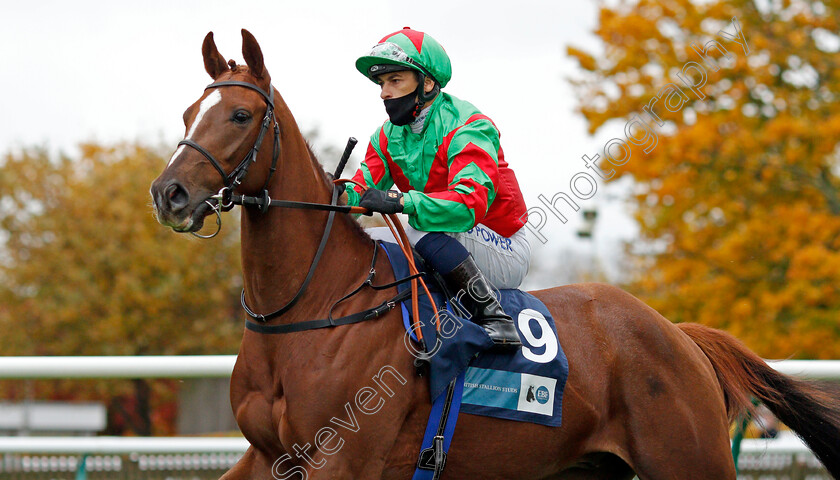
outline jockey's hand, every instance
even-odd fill
[[[402,198],[403,194],[397,191],[391,190],[386,191],[369,188],[362,196],[359,203],[360,207],[368,208],[369,212],[368,215],[372,215],[373,212],[380,212],[386,214],[399,213],[403,211]]]

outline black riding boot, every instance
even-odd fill
[[[471,255],[449,273],[442,276],[464,307],[468,309],[472,316],[471,320],[485,329],[494,343],[494,350],[517,350],[522,345],[516,328],[511,317],[504,312],[487,280],[478,268]]]

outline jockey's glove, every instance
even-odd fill
[[[369,210],[368,216],[375,212],[380,212],[386,214],[399,213],[403,211],[403,205],[399,202],[404,195],[398,191],[390,190],[386,191],[369,188],[362,196],[358,205]]]

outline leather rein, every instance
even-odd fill
[[[217,230],[211,235],[192,234],[200,238],[211,238],[217,235],[221,229],[221,212],[230,210],[236,205],[257,207],[263,213],[274,207],[329,211],[328,219],[317,250],[306,276],[298,291],[291,300],[278,310],[267,314],[257,314],[247,307],[244,287],[241,294],[241,304],[246,313],[256,322],[246,321],[246,328],[257,333],[280,334],[351,324],[376,318],[396,307],[399,303],[412,297],[412,311],[415,319],[419,319],[419,309],[417,301],[419,280],[429,298],[432,298],[414,262],[410,244],[403,228],[395,215],[382,215],[409,262],[410,276],[385,285],[373,285],[378,246],[375,241],[369,274],[362,284],[330,306],[328,318],[281,325],[266,325],[267,322],[284,314],[295,305],[307,289],[323,253],[333,225],[336,212],[347,213],[367,213],[367,208],[337,205],[338,189],[333,188],[330,204],[270,199],[268,192],[268,185],[275,171],[280,153],[280,129],[274,113],[274,89],[270,84],[268,93],[254,84],[240,81],[223,81],[210,84],[205,89],[233,86],[248,88],[260,94],[266,102],[266,111],[255,143],[239,164],[228,175],[211,153],[194,141],[185,138],[177,144],[194,148],[206,158],[222,177],[224,185],[217,193],[204,201],[217,216]],[[251,164],[256,162],[262,142],[273,122],[274,146],[269,174],[259,196],[235,195],[235,191],[244,179]],[[411,281],[411,289],[398,294],[375,307],[343,317],[333,318],[331,313],[337,305],[351,297],[367,286],[376,290],[391,288],[407,281]],[[334,177],[338,177],[356,142],[352,137],[343,154]],[[417,321],[414,330],[425,352],[425,343]],[[432,300],[438,331],[440,326],[437,308]],[[350,179],[333,180],[335,184],[352,182]]]

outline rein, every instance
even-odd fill
[[[409,263],[409,276],[386,285],[376,286],[372,282],[376,272],[375,265],[378,249],[378,243],[374,241],[374,249],[368,276],[357,288],[337,301],[330,307],[328,318],[281,325],[264,325],[269,321],[282,315],[294,306],[307,288],[325,248],[333,223],[336,211],[350,213],[356,208],[364,212],[366,208],[341,206],[336,205],[339,190],[333,189],[330,205],[304,202],[284,202],[268,200],[267,205],[283,207],[322,210],[329,210],[330,212],[319,246],[306,277],[297,293],[286,305],[269,314],[257,314],[247,306],[244,287],[241,294],[240,302],[245,312],[257,323],[246,320],[246,328],[257,333],[277,334],[297,332],[315,329],[339,326],[374,319],[394,308],[399,303],[408,298],[412,298],[412,313],[415,323],[412,327],[424,351],[426,346],[419,323],[418,281],[423,288],[432,305],[436,321],[436,330],[440,332],[441,325],[436,304],[414,261],[410,243],[403,227],[394,214],[382,215]],[[379,290],[393,287],[407,281],[411,281],[411,289],[403,292],[375,307],[336,319],[332,318],[332,312],[338,304],[360,292],[366,286]],[[351,180],[341,179],[335,182],[352,182]],[[349,152],[345,150],[345,155],[349,157]],[[231,201],[236,203],[235,195]],[[240,197],[250,199],[257,197]],[[249,205],[243,202],[239,205]]]
[[[382,215],[409,263],[410,276],[385,285],[376,286],[371,283],[374,277],[378,245],[375,241],[370,271],[366,279],[354,290],[337,301],[330,307],[328,318],[281,325],[265,325],[265,323],[282,315],[292,308],[304,294],[312,278],[326,246],[334,221],[335,213],[368,213],[367,208],[337,205],[338,189],[333,188],[330,204],[271,199],[268,193],[268,185],[275,171],[280,152],[280,129],[274,113],[274,89],[270,84],[268,93],[254,84],[240,81],[223,81],[210,84],[205,89],[233,86],[248,88],[260,94],[266,102],[266,111],[255,143],[239,164],[230,173],[226,173],[220,164],[211,153],[194,141],[185,138],[177,144],[193,148],[202,154],[221,175],[224,185],[217,193],[204,201],[216,215],[217,230],[209,235],[192,234],[200,238],[213,238],[221,231],[221,212],[230,210],[234,205],[255,206],[263,213],[274,207],[329,211],[328,219],[317,250],[303,283],[292,299],[279,309],[267,314],[254,313],[246,304],[244,287],[241,294],[241,304],[246,313],[256,322],[246,321],[246,328],[259,333],[278,334],[304,331],[350,324],[377,318],[411,296],[414,332],[425,352],[426,347],[419,325],[418,282],[422,285],[435,313],[437,331],[440,332],[440,320],[435,303],[414,262],[411,247],[406,234],[396,215]],[[379,290],[393,287],[407,281],[411,281],[411,289],[403,292],[375,307],[336,319],[332,318],[332,311],[340,303],[356,294],[366,286]],[[273,122],[274,144],[269,174],[259,196],[235,195],[235,191],[244,179],[251,164],[256,162],[262,142]],[[352,136],[343,154],[333,178],[338,178],[356,141]],[[356,183],[346,179],[336,179],[333,183]]]

